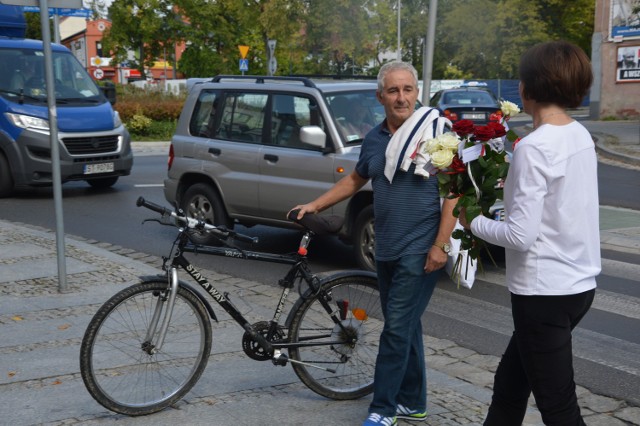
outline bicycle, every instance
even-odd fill
[[[96,401],[109,410],[132,417],[159,412],[184,397],[200,378],[207,364],[212,344],[212,320],[219,322],[207,297],[211,298],[243,328],[242,348],[247,356],[258,361],[271,360],[276,367],[291,364],[298,378],[315,393],[334,400],[358,399],[371,393],[379,335],[383,324],[379,295],[375,274],[365,271],[339,271],[321,278],[310,270],[307,258],[308,247],[314,236],[335,233],[341,226],[342,218],[308,215],[298,222],[304,229],[298,250],[290,254],[278,254],[240,249],[235,242],[257,243],[257,239],[223,227],[217,227],[149,202],[140,197],[136,204],[161,214],[161,218],[145,220],[178,227],[178,233],[168,256],[163,258],[163,275],[142,277],[140,282],[118,292],[101,306],[88,325],[81,344],[80,369],[85,386]],[[231,301],[228,293],[221,294],[183,255],[188,252],[287,264],[292,266],[279,283],[283,288],[272,318],[251,324]],[[208,232],[219,238],[220,246],[200,246],[190,242],[190,234]],[[297,285],[300,296],[281,325],[280,320],[290,292]],[[178,270],[184,270],[198,285],[193,285],[178,278]]]

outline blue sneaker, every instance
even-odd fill
[[[397,426],[397,421],[396,417],[385,417],[379,414],[375,413],[371,413],[368,417],[363,424],[363,426]]]
[[[396,414],[397,418],[416,421],[424,421],[427,417],[427,411],[421,412],[417,410],[412,410],[405,406],[398,404],[396,410]]]

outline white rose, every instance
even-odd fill
[[[457,152],[460,140],[454,132],[448,132],[443,134],[438,137],[440,146],[444,149],[450,150],[454,152]]]
[[[444,169],[451,165],[455,155],[453,151],[446,149],[441,149],[431,154],[431,162],[436,168],[440,169]]]
[[[431,154],[441,149],[440,143],[438,139],[436,137],[435,139],[431,139],[425,140],[422,144],[422,150],[424,154]]]
[[[500,102],[501,110],[505,116],[513,116],[519,113],[520,111],[518,107],[515,103],[508,101],[505,100]]]

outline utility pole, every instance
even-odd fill
[[[425,47],[423,67],[423,76],[422,101],[423,105],[428,105],[430,97],[430,89],[432,77],[434,47],[435,41],[435,30],[438,0],[430,0],[428,15],[428,29],[425,41]]]
[[[401,0],[397,0],[397,60],[400,61],[402,60],[401,43]]]

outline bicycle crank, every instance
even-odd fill
[[[273,358],[273,353],[266,352],[264,349],[249,332],[244,332],[242,340],[242,347],[246,355],[255,360],[260,361],[265,361]],[[270,322],[266,321],[262,321],[253,325],[252,327],[255,332],[271,342],[285,339],[285,332],[283,327],[279,325],[269,340],[268,336],[271,326]]]

